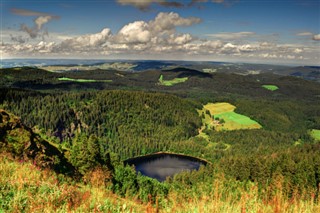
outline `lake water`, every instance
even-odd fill
[[[165,181],[166,177],[173,176],[178,173],[185,170],[198,170],[201,165],[205,165],[207,163],[204,161],[202,161],[196,158],[191,157],[187,156],[172,154],[163,153],[150,155],[134,158],[124,161],[130,165],[134,165],[137,172],[139,172],[143,175],[156,179],[160,181]]]

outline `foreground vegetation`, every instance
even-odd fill
[[[116,194],[110,190],[110,183],[103,182],[104,174],[97,170],[90,173],[84,181],[76,182],[55,173],[47,169],[43,170],[27,161],[18,161],[14,159],[7,154],[0,155],[0,183],[1,189],[0,198],[0,211],[7,212],[66,212],[70,211],[77,212],[190,212],[290,212],[309,212],[311,213],[320,211],[320,201],[313,191],[306,191],[302,193],[295,193],[289,200],[287,193],[284,189],[281,175],[273,183],[264,193],[262,197],[257,183],[249,183],[231,182],[227,180],[222,176],[217,176],[207,188],[200,183],[190,179],[194,185],[192,188],[183,189],[179,184],[179,179],[181,175],[171,184],[169,194],[165,197],[157,197],[153,201],[151,197],[145,202],[129,195],[122,197]]]

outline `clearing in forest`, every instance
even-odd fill
[[[112,82],[112,80],[102,80],[86,79],[76,79],[64,77],[60,78],[57,79],[60,81],[66,81],[79,82],[83,83],[87,82],[85,83],[92,82],[107,82],[105,83],[110,82]]]
[[[311,130],[311,135],[315,140],[319,140],[320,142],[320,130],[314,129]]]
[[[262,87],[268,90],[273,91],[277,90],[280,88],[278,86],[274,85],[262,85]]]
[[[205,105],[204,105],[202,110],[198,111],[200,115],[202,118],[203,125],[207,128],[211,129],[213,128],[218,131],[225,130],[229,130],[250,129],[259,129],[263,127],[257,122],[244,115],[239,114],[235,112],[234,111],[236,107],[235,106],[228,103],[209,103]]]
[[[163,80],[163,76],[162,74],[159,78],[159,84],[165,86],[172,86],[179,83],[182,83],[188,80],[188,77],[179,78],[175,78],[171,80]]]

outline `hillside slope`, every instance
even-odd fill
[[[64,156],[62,152],[52,145],[47,141],[43,139],[38,135],[34,133],[31,129],[23,124],[19,118],[9,113],[2,109],[0,109],[0,151],[10,153],[17,158],[24,160],[32,160],[34,164],[41,168],[49,168],[54,170],[60,173],[65,173],[71,175],[76,174],[76,170],[67,160]]]

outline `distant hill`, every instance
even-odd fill
[[[177,77],[181,78],[184,77],[190,77],[194,76],[203,78],[206,77],[212,78],[211,74],[202,72],[194,69],[185,68],[183,67],[179,67],[172,69],[162,70],[162,72],[168,72],[179,73]]]

